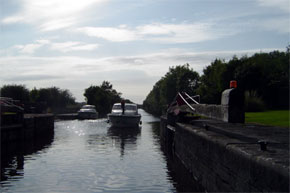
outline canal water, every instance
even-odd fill
[[[159,134],[159,119],[150,115],[141,109],[140,112],[142,116],[142,126],[138,129],[119,129],[111,128],[106,119],[58,121],[55,122],[55,130],[53,136],[49,136],[44,140],[35,141],[29,144],[18,146],[18,151],[14,155],[2,154],[1,165],[1,177],[0,188],[1,192],[100,192],[199,192],[203,190],[191,177],[189,173],[185,170],[175,157],[165,151],[160,141]]]

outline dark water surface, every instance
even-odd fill
[[[138,129],[131,129],[125,130],[110,128],[110,125],[106,123],[106,119],[90,120],[85,120],[59,121],[55,122],[55,130],[54,135],[44,141],[39,142],[23,147],[21,151],[7,159],[3,156],[8,156],[2,154],[2,162],[0,188],[1,192],[181,192],[179,191],[193,192],[200,191],[197,184],[192,180],[190,176],[178,162],[172,156],[168,156],[166,152],[162,151],[159,136],[159,119],[152,116],[141,110],[143,125]]]

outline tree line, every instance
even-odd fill
[[[65,89],[61,89],[56,87],[42,88],[38,89],[34,87],[31,91],[24,85],[10,84],[12,85],[5,85],[1,87],[0,91],[1,97],[8,97],[18,101],[22,104],[26,112],[33,112],[37,113],[46,112],[57,112],[66,107],[70,105],[74,105],[76,103],[74,98],[69,90]]]
[[[19,85],[14,84],[10,85],[5,85],[1,87],[0,91],[1,97],[8,97],[18,101],[24,106],[27,113],[35,112],[36,113],[48,112],[59,113],[64,113],[70,111],[70,113],[75,112],[80,108],[83,104],[76,103],[75,99],[69,90],[65,89],[61,89],[56,87],[42,88],[38,89],[34,88],[31,90],[27,89],[25,85]],[[107,81],[103,81],[101,85],[97,86],[92,84],[90,87],[86,88],[84,94],[87,104],[94,105],[96,106],[96,110],[99,112],[100,116],[104,116],[111,111],[113,104],[121,101],[121,93],[116,91],[111,83]],[[127,99],[126,102],[133,103]]]
[[[184,91],[191,95],[200,95],[201,103],[215,104],[219,104],[221,100],[221,93],[228,88],[230,80],[237,80],[239,88],[245,91],[246,106],[245,107],[247,111],[261,111],[267,109],[289,109],[289,47],[286,52],[276,51],[268,53],[257,53],[250,57],[246,56],[239,58],[234,56],[228,61],[221,59],[216,59],[208,66],[203,71],[202,75],[190,68],[188,64],[170,67],[168,72],[158,81],[155,84],[143,102],[143,108],[150,113],[157,115],[161,115],[167,108],[168,104],[170,104],[178,92]],[[44,109],[48,109],[52,112],[58,112],[62,109],[69,108],[67,106],[76,105],[75,99],[69,90],[53,87],[28,90],[24,85],[17,85],[5,85],[1,87],[0,94],[3,97],[9,97],[20,101],[28,106],[39,107],[40,111]],[[92,85],[85,89],[84,94],[87,104],[95,105],[98,112],[104,116],[110,111],[113,104],[121,101],[121,93],[116,91],[111,83],[107,81],[103,81],[101,85]],[[79,103],[74,110],[80,107]],[[128,100],[125,102],[132,102]]]
[[[188,64],[170,67],[168,72],[158,81],[155,84],[143,102],[143,108],[150,113],[157,115],[161,115],[166,109],[168,104],[170,104],[178,92],[184,91],[191,95],[200,95],[201,103],[214,104],[220,104],[221,98],[221,94],[225,89],[229,88],[229,82],[232,80],[237,80],[239,88],[245,92],[245,105],[246,111],[262,111],[268,109],[289,109],[289,48],[286,52],[276,51],[268,53],[257,53],[250,57],[246,56],[239,58],[234,56],[228,61],[221,59],[216,59],[208,66],[203,70],[203,74],[200,76],[197,72],[190,68]]]
[[[103,81],[101,85],[100,86],[92,85],[88,88],[85,89],[84,95],[88,104],[95,105],[98,112],[99,112],[100,116],[104,116],[111,111],[113,104],[121,101],[121,93],[116,91],[111,83],[107,81]]]

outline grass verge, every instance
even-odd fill
[[[284,127],[288,127],[289,129],[289,110],[277,110],[273,111],[257,112],[246,112],[245,115],[245,122],[248,123],[256,123],[266,125]]]

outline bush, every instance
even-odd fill
[[[256,91],[246,91],[245,94],[245,111],[248,112],[261,112],[266,110],[266,106],[262,98],[258,96]]]

